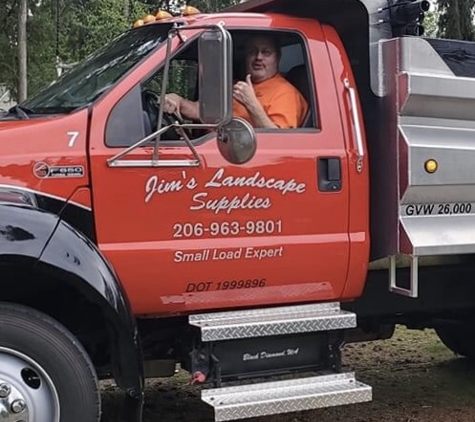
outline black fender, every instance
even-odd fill
[[[0,203],[0,260],[17,261],[32,265],[35,270],[48,274],[53,273],[61,278],[61,282],[68,283],[88,301],[99,307],[106,322],[114,343],[111,348],[113,352],[113,371],[118,385],[124,389],[129,397],[142,400],[144,384],[143,365],[137,327],[126,295],[114,270],[93,242],[57,215],[28,205]],[[2,297],[0,289],[0,302]]]

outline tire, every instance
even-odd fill
[[[0,302],[0,414],[4,415],[1,410],[8,412],[5,420],[25,420],[29,422],[98,422],[100,418],[100,395],[97,377],[92,362],[79,342],[67,329],[47,315],[25,306]],[[15,410],[11,410],[14,403]]]
[[[457,355],[463,356],[471,360],[475,360],[475,330],[467,325],[457,324],[449,325],[438,326],[435,330],[440,339],[444,345]]]

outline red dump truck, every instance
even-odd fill
[[[0,422],[98,422],[101,414],[100,380],[113,379],[126,393],[129,422],[142,422],[145,378],[173,376],[179,367],[189,372],[191,382],[202,385],[202,400],[213,407],[216,422],[369,401],[373,390],[340,368],[344,343],[390,338],[397,323],[416,329],[434,328],[444,343],[458,354],[474,358],[475,256],[475,44],[423,37],[423,17],[429,6],[427,1],[347,0],[252,0],[211,15],[190,9],[175,18],[163,12],[144,20],[65,73],[57,81],[0,116]],[[310,107],[302,126],[294,129],[259,129],[232,114],[232,84],[239,74],[247,35],[270,32],[280,37],[282,49],[279,71],[300,90]],[[173,91],[199,103],[199,122],[163,112],[164,94]]]

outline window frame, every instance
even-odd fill
[[[318,104],[317,98],[318,94],[316,88],[314,74],[310,57],[311,57],[307,39],[300,30],[295,29],[268,27],[264,28],[248,27],[234,27],[232,28],[227,28],[233,37],[235,32],[248,33],[264,33],[290,34],[299,40],[298,44],[301,46],[303,59],[303,64],[305,67],[308,84],[309,93],[309,108],[311,115],[311,127],[303,127],[286,129],[276,128],[254,128],[256,134],[261,133],[277,133],[281,134],[294,133],[317,133],[321,131],[321,127],[319,119]],[[283,73],[284,78],[287,76]],[[295,65],[290,68],[291,69],[297,65]],[[280,62],[279,64],[279,71],[280,69]],[[290,45],[296,45],[296,43]]]
[[[230,27],[226,29],[231,33],[233,40],[236,34],[240,36],[246,36],[246,34],[269,33],[289,35],[296,38],[296,42],[288,45],[300,45],[308,83],[309,106],[311,125],[312,126],[286,129],[278,128],[254,128],[256,134],[265,133],[291,134],[300,133],[319,133],[321,130],[318,108],[317,93],[308,42],[305,36],[297,29],[280,28],[258,27]],[[143,92],[144,86],[165,69],[163,62],[140,80],[130,92],[117,103],[111,111],[111,115],[119,103],[135,89],[140,86],[140,92]],[[171,55],[171,62],[188,49],[192,48],[192,44],[198,42],[199,34],[197,34],[178,47]],[[194,146],[198,146],[216,138],[214,131],[189,140]],[[173,140],[165,139],[161,139],[160,144],[168,147],[172,146],[177,147],[187,146],[186,141],[179,139]],[[112,145],[104,144],[109,148],[126,148],[132,145],[133,141],[128,145]],[[149,148],[150,144],[144,144],[138,148]],[[194,94],[199,96],[199,92],[196,89]],[[289,70],[296,66],[294,64]],[[284,79],[287,74],[283,74]],[[279,62],[279,71],[281,66]]]

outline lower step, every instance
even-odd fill
[[[202,391],[202,400],[212,406],[215,411],[215,421],[228,421],[253,417],[286,413],[321,408],[372,401],[372,391],[371,387],[357,381],[352,373],[345,373],[265,383],[241,385],[236,387],[227,387]]]

